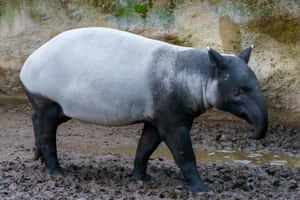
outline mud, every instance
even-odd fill
[[[285,154],[279,153],[263,153],[259,152],[255,153],[250,153],[232,150],[228,150],[224,149],[225,150],[211,151],[213,152],[203,151],[195,151],[196,160],[201,164],[221,162],[229,162],[249,164],[249,163],[257,165],[263,165],[267,164],[286,167],[300,167],[300,158],[293,156],[289,156]],[[136,146],[131,146],[111,147],[101,148],[97,146],[93,146],[89,145],[87,146],[79,145],[74,146],[64,147],[61,148],[71,150],[77,152],[108,152],[122,154],[126,154],[134,156],[136,152]],[[153,153],[152,157],[155,158],[160,157],[164,157],[169,159],[173,159],[170,151],[166,147],[162,147],[162,145]]]
[[[207,116],[197,119],[194,124],[191,133],[194,148],[199,154],[197,166],[199,171],[205,182],[213,192],[196,196],[187,192],[182,175],[167,151],[165,145],[161,145],[158,152],[151,158],[147,170],[153,179],[148,183],[140,185],[132,179],[132,173],[135,148],[142,129],[142,124],[123,127],[104,127],[73,120],[62,125],[58,131],[58,154],[60,162],[65,171],[64,176],[56,178],[46,175],[43,165],[38,161],[32,161],[33,136],[29,105],[12,105],[8,106],[4,103],[0,103],[0,199],[300,199],[300,168],[297,164],[300,157],[300,127],[294,126],[286,126],[276,121],[271,121],[267,138],[259,141],[249,139],[251,132],[251,127],[242,121],[238,120],[221,120]],[[215,140],[219,134],[227,136],[225,141]],[[259,157],[263,163],[247,162]],[[280,166],[284,160],[296,164]],[[271,160],[279,161],[272,165]],[[202,157],[212,158],[212,160],[206,160]]]

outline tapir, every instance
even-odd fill
[[[20,73],[21,83],[28,97],[33,109],[32,117],[35,140],[36,152],[45,162],[47,173],[54,175],[61,175],[62,171],[57,158],[56,135],[57,127],[72,118],[107,126],[118,126],[136,123],[144,123],[142,134],[139,140],[134,163],[133,177],[139,181],[147,181],[151,178],[146,172],[148,159],[162,141],[166,144],[171,152],[187,183],[188,189],[194,193],[210,191],[203,182],[197,170],[195,158],[189,133],[194,119],[212,107],[229,112],[245,120],[254,126],[253,138],[259,139],[265,137],[268,125],[268,114],[264,97],[255,74],[248,65],[250,56],[253,46],[245,49],[238,55],[221,54],[212,49],[204,50],[174,45],[164,42],[147,38],[131,33],[108,28],[91,27],[70,30],[59,34],[32,53],[25,62]]]

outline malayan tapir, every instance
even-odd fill
[[[265,101],[257,79],[253,71],[249,68],[248,63],[252,47],[245,49],[238,55],[231,55],[221,54],[212,49],[202,50],[174,45],[140,36],[130,33],[113,29],[92,27],[71,30],[60,34],[46,43],[29,56],[22,69],[20,75],[21,83],[33,107],[32,118],[35,136],[36,154],[44,159],[47,172],[53,175],[63,174],[59,165],[56,146],[56,131],[58,126],[72,118],[78,119],[103,125],[114,126],[126,125],[136,123],[144,123],[143,131],[138,143],[134,165],[133,175],[136,180],[147,181],[150,177],[146,174],[147,164],[150,156],[162,141],[166,143],[172,153],[176,163],[181,170],[188,184],[188,189],[195,193],[209,190],[201,179],[196,167],[196,163],[189,132],[193,123],[193,119],[212,107],[227,111],[245,120],[254,126],[254,138],[259,139],[266,135],[268,124],[268,116]]]

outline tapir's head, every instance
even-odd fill
[[[266,134],[268,125],[268,113],[263,94],[260,88],[259,83],[254,72],[249,68],[248,63],[253,46],[251,46],[238,55],[222,55],[212,49],[208,49],[209,59],[211,64],[214,69],[214,76],[212,84],[208,85],[207,94],[208,102],[219,109],[226,111],[246,120],[246,121],[254,126],[254,133],[253,137],[256,139],[264,138]]]

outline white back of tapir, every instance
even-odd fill
[[[121,125],[126,124],[152,117],[152,93],[150,83],[150,69],[153,64],[153,53],[159,48],[163,47],[172,49],[176,52],[186,49],[185,48],[146,38],[134,34],[107,28],[82,28],[65,32],[57,36],[35,51],[26,61],[21,72],[20,77],[23,84],[29,92],[40,95],[56,102],[60,105],[65,115],[74,118],[80,119],[105,125]]]

